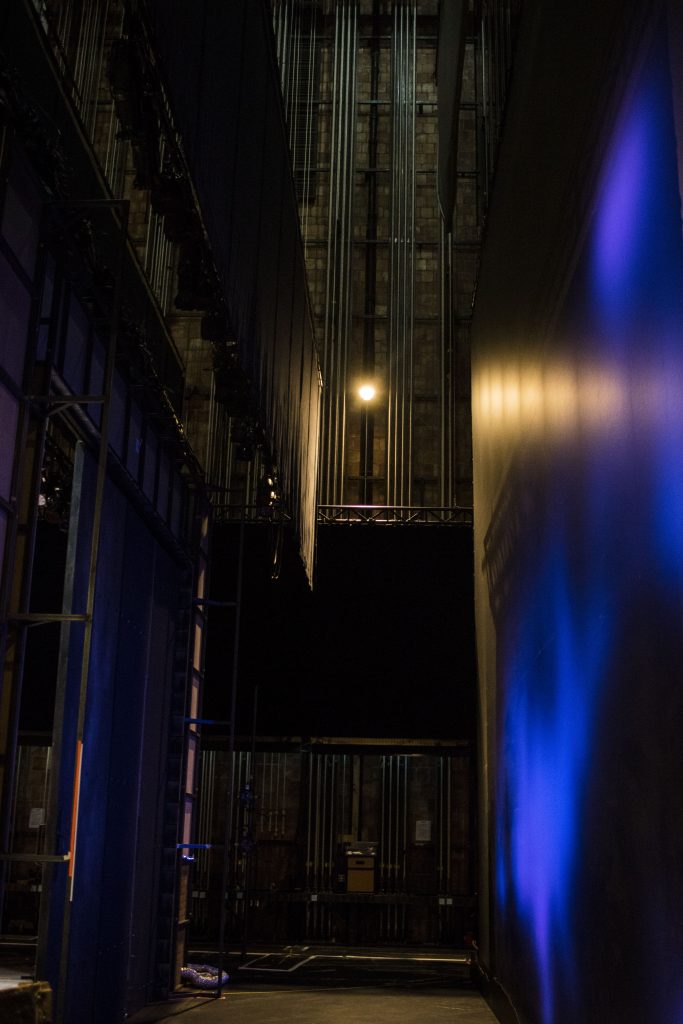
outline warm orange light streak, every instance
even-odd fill
[[[74,874],[78,825],[78,818],[80,798],[82,760],[83,748],[83,742],[79,739],[76,749],[74,784],[70,841],[70,857],[68,867],[68,875],[70,879],[70,899],[73,899]]]

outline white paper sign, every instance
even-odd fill
[[[35,807],[30,809],[29,826],[30,829],[36,829],[40,827],[44,824],[44,809],[40,807]]]
[[[431,842],[431,820],[416,820],[415,841],[417,842]]]

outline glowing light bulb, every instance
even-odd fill
[[[370,401],[375,397],[376,391],[375,387],[370,384],[364,384],[359,388],[358,393],[362,400],[366,401]]]

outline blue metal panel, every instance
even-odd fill
[[[152,995],[156,967],[154,947],[159,896],[158,884],[172,663],[180,567],[166,554],[120,491],[108,482],[104,500],[85,731],[65,1019],[71,1024],[117,1024]],[[64,742],[59,849],[68,849],[70,821],[76,705],[80,674],[81,627],[72,627],[73,640],[64,716]],[[85,567],[95,470],[91,456],[87,456],[75,606],[79,607],[85,591]],[[61,868],[53,891],[49,962],[51,982],[57,982],[66,869]]]
[[[138,585],[148,571],[152,553],[135,550],[129,556],[126,500],[111,486],[105,492],[102,523],[84,745],[69,966],[69,981],[66,1019],[76,1023],[95,1019],[122,1020],[126,957],[125,930],[131,902],[129,883],[131,845],[125,811],[137,772],[138,744],[135,729],[140,710],[135,701],[127,711],[131,733],[125,748],[130,759],[125,771],[116,764],[117,724],[123,692],[121,679],[140,687],[140,676],[144,677],[145,587]],[[137,573],[138,579],[130,580],[131,573]]]
[[[76,299],[72,297],[69,313],[69,325],[66,337],[62,373],[68,387],[76,394],[83,394],[87,388],[87,382],[85,378],[90,342],[90,326],[82,306]],[[102,388],[100,383],[100,393]]]

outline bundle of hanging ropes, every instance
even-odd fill
[[[201,989],[215,989],[218,987],[219,969],[210,965],[189,964],[181,969],[180,975],[182,982]],[[222,972],[221,983],[221,988],[228,982],[229,976],[226,972]]]

